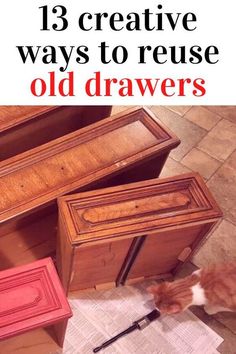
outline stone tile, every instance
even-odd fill
[[[193,148],[181,161],[181,163],[191,169],[200,173],[204,178],[209,179],[212,175],[221,165],[221,163],[217,160],[213,158],[199,149]]]
[[[222,161],[228,158],[231,153],[233,152],[236,147],[236,124],[233,123],[227,120],[223,119],[202,139],[198,146],[201,150],[207,153],[213,157]]]
[[[218,202],[223,212],[226,219],[236,225],[236,165],[236,151],[230,156],[230,157],[216,172],[210,179],[207,184],[210,189]]]
[[[164,124],[168,127],[180,138],[181,142],[178,148],[177,148],[171,152],[171,157],[178,161],[180,161],[195,145],[199,143],[202,138],[206,135],[206,130],[203,129],[175,113],[169,110],[162,106],[152,106],[152,110]]]
[[[226,119],[232,121],[230,122],[236,123],[236,106],[205,106],[205,107],[213,112],[218,114],[222,117]]]
[[[203,128],[209,131],[210,130],[222,119],[222,117],[215,113],[201,106],[193,106],[183,117],[189,120]]]
[[[188,261],[188,262],[185,263],[179,270],[176,274],[174,278],[177,279],[183,278],[191,274],[198,269],[198,267],[192,263]]]
[[[186,167],[181,164],[181,163],[176,161],[170,157],[169,157],[166,162],[162,171],[160,175],[160,177],[165,178],[163,177],[168,177],[184,173],[190,172],[190,170]]]
[[[200,267],[204,267],[212,263],[217,263],[232,260],[236,260],[236,226],[224,219],[217,228],[213,232],[193,258],[193,262],[196,266]]]
[[[127,109],[131,108],[133,106],[113,106],[112,109],[112,115],[115,114],[119,113],[126,110]]]
[[[182,116],[191,109],[192,106],[164,106],[168,109]]]
[[[195,306],[191,308],[191,311],[202,321],[224,339],[224,342],[220,344],[220,346],[216,349],[222,354],[235,354],[236,352],[235,350],[236,346],[236,337],[234,333],[229,329],[215,318],[215,316],[211,316],[207,315],[202,307],[199,307]]]
[[[228,328],[236,335],[236,317],[235,313],[223,312],[215,315],[214,316],[217,320],[218,321]],[[236,337],[235,339],[235,345],[236,343]]]

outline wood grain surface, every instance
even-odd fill
[[[18,154],[43,144],[95,122],[110,115],[111,110],[111,106],[27,106],[0,106],[0,161],[4,160]]]

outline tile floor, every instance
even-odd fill
[[[193,258],[189,268],[196,266],[201,267],[213,262],[218,262],[226,260],[236,260],[236,106],[150,106],[149,108],[157,115],[159,119],[171,129],[181,139],[181,143],[179,147],[172,151],[162,172],[161,177],[169,176],[184,173],[190,171],[197,171],[202,175],[211,191],[222,209],[224,216],[222,220],[208,238],[202,247]],[[220,348],[220,352],[227,354],[236,354],[236,316],[231,314],[221,314],[213,317],[208,316],[198,308],[197,312],[200,318],[202,319],[226,339]],[[114,106],[112,114],[124,110],[128,107],[122,106]]]

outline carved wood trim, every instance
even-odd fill
[[[134,183],[120,187],[107,188],[92,192],[81,193],[65,196],[59,199],[59,204],[62,218],[66,216],[67,219],[70,224],[70,236],[72,241],[76,244],[91,242],[108,238],[112,235],[112,237],[119,237],[123,235],[143,235],[165,227],[172,228],[192,222],[200,222],[207,219],[212,219],[219,218],[222,214],[218,206],[205,185],[200,176],[196,173],[189,173],[183,175],[161,179],[156,179]]]
[[[72,315],[70,308],[64,293],[51,258],[47,258],[27,265],[9,269],[0,272],[0,339],[4,339],[25,332],[34,328],[43,327],[54,324],[59,321],[66,320]]]

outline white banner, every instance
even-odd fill
[[[24,0],[18,1],[8,0],[1,3],[0,41],[1,47],[0,64],[1,70],[0,93],[0,104],[65,105],[100,105],[104,104],[123,105],[143,104],[147,105],[170,104],[176,105],[181,104],[236,105],[236,91],[234,86],[236,49],[235,42],[235,1],[171,0],[137,2],[124,0],[115,1],[105,0],[94,1],[62,0]]]

